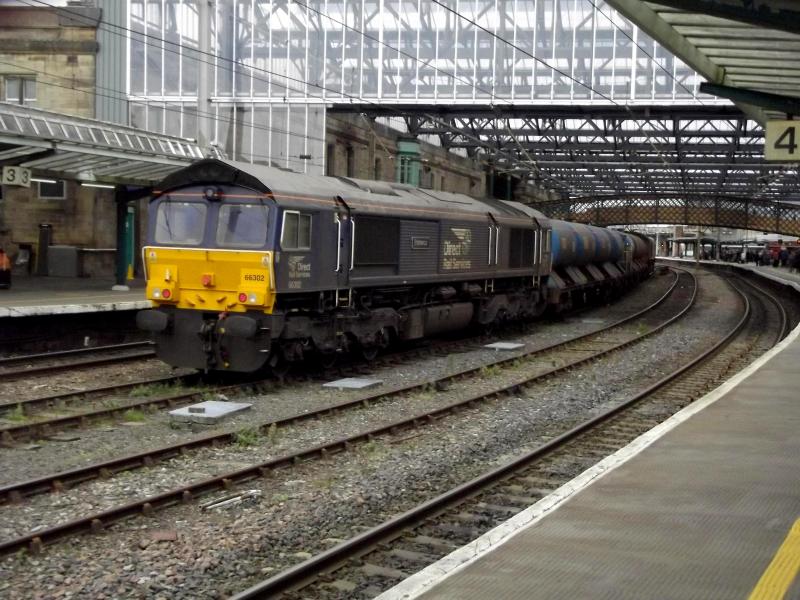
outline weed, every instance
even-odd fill
[[[143,422],[145,419],[145,413],[140,410],[134,409],[127,409],[123,414],[123,420],[127,422]]]
[[[649,331],[649,327],[646,324],[642,323],[637,324],[636,333],[638,335],[643,335]]]
[[[373,455],[378,452],[380,447],[374,440],[370,440],[365,443],[361,446],[361,451],[366,454]]]
[[[257,428],[247,428],[244,428],[238,431],[234,435],[234,441],[237,446],[244,447],[252,446],[258,444],[261,437]]]
[[[7,420],[15,422],[22,422],[28,420],[22,405],[18,404],[13,411],[9,412],[5,417]]]
[[[278,429],[277,424],[273,422],[269,427],[266,436],[269,443],[274,445],[277,441],[278,437]]]
[[[272,501],[275,503],[281,503],[286,502],[289,498],[288,494],[281,493],[277,493],[272,496]]]
[[[313,487],[320,490],[326,490],[330,489],[333,485],[334,481],[334,477],[322,477],[324,478],[317,479],[312,482]]]
[[[487,365],[480,368],[480,372],[483,377],[490,377],[498,375],[502,369],[497,365]]]

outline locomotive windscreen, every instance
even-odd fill
[[[208,207],[205,202],[196,202],[176,201],[168,199],[159,204],[157,212],[155,230],[155,239],[156,243],[169,244],[198,245],[203,240]]]
[[[217,244],[222,247],[261,248],[266,243],[268,208],[265,204],[224,204],[220,206],[216,236]]]

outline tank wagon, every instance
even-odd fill
[[[471,326],[490,327],[509,320],[534,318],[548,309],[561,310],[574,304],[605,298],[634,284],[653,271],[652,243],[645,237],[584,225],[555,221],[522,204],[417,188],[395,183],[306,175],[263,166],[208,159],[176,172],[163,181],[151,199],[147,243],[142,252],[152,309],[137,314],[139,327],[152,333],[159,358],[172,365],[202,369],[247,372],[284,365],[314,355],[326,363],[342,352],[356,351],[369,358],[395,341],[417,339]]]

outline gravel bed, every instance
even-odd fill
[[[0,373],[0,403],[5,403],[59,393],[79,392],[88,388],[131,382],[169,376],[186,370],[177,371],[157,359],[142,359],[129,362],[80,369],[75,371],[63,371],[48,375],[34,375],[29,378],[3,382]]]
[[[252,481],[248,487],[261,491],[261,499],[225,510],[203,511],[195,504],[159,512],[153,518],[131,520],[102,535],[86,536],[54,546],[38,557],[24,555],[5,558],[0,565],[0,593],[7,597],[178,598],[220,598],[359,531],[512,457],[629,395],[665,372],[678,361],[684,362],[704,348],[738,318],[738,304],[717,276],[700,274],[702,290],[697,307],[680,324],[628,350],[574,371],[568,384],[551,381],[532,387],[519,397],[492,401],[425,427],[412,434],[398,434],[394,444],[383,438],[360,446],[358,450],[321,462],[312,462],[267,480]],[[1,512],[0,522],[6,528],[10,519],[34,519],[37,511],[67,511],[82,502],[102,503],[104,494],[114,496],[125,486],[145,494],[138,472],[49,497],[52,509],[36,500]],[[322,430],[306,425],[292,430],[292,439],[263,439],[259,446],[209,449],[181,459],[181,473],[193,469],[206,474],[222,462],[248,463],[304,436],[327,435]],[[175,484],[178,474],[166,465],[148,470],[147,486]],[[414,408],[402,408],[403,414],[413,411],[425,398],[417,395]],[[339,418],[355,421],[373,410]],[[394,400],[391,411],[396,419],[399,411]],[[93,489],[94,497],[83,491]]]
[[[0,450],[8,469],[0,471],[0,485],[86,465],[113,457],[185,441],[197,436],[251,427],[255,424],[285,417],[371,394],[373,390],[362,392],[334,391],[321,387],[319,382],[296,382],[282,388],[278,387],[266,394],[247,394],[232,396],[228,399],[253,403],[253,407],[216,425],[174,428],[166,410],[134,415],[138,420],[115,420],[87,429],[70,430],[81,438],[68,442],[37,440],[34,449],[27,445]],[[544,322],[535,325],[531,333],[512,336],[516,340],[527,344],[529,350],[594,330],[649,305],[664,293],[674,278],[668,274],[653,278],[642,284],[637,290],[609,306],[593,309],[562,321]],[[426,380],[454,370],[485,364],[500,357],[496,351],[480,348],[444,357],[431,357],[376,369],[370,376],[382,380],[385,388]],[[503,352],[502,357],[516,354]]]

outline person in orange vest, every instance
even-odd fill
[[[2,247],[0,247],[0,288],[11,288],[11,263],[9,258]]]

